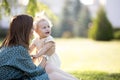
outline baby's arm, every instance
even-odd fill
[[[55,51],[55,45],[51,47],[46,53],[46,55],[51,56]]]
[[[44,55],[50,55],[48,56],[52,55],[55,50],[55,43],[52,41],[46,43],[45,44],[42,49],[40,49],[36,55],[33,55],[33,57],[37,57],[36,58],[41,56]]]

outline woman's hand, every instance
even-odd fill
[[[31,57],[36,58],[40,57],[38,56],[40,55],[31,55]]]
[[[44,55],[40,64],[41,67],[45,68],[47,60],[47,59]]]

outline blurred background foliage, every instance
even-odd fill
[[[95,40],[99,40],[108,41],[113,39],[113,30],[112,25],[107,18],[106,13],[103,7],[101,6],[99,10],[98,11],[96,19],[93,20],[93,24],[90,26],[88,27],[90,27],[89,32],[89,37]]]
[[[60,30],[60,35],[61,33],[60,37],[64,37],[68,38],[73,37],[87,37],[88,23],[89,23],[91,18],[90,17],[89,11],[88,11],[87,7],[82,4],[81,4],[79,0],[73,0],[75,1],[71,0],[66,0],[63,10],[63,17],[61,21],[61,25],[59,26],[61,26],[59,30]]]
[[[1,21],[4,17],[4,16],[11,17],[14,15],[24,13],[28,14],[34,17],[35,17],[36,13],[38,13],[42,11],[46,11],[45,12],[48,17],[52,22],[54,26],[52,29],[52,35],[55,37],[72,38],[78,37],[91,38],[95,40],[105,40],[120,39],[120,31],[119,27],[117,30],[116,28],[114,29],[110,22],[107,18],[106,13],[104,10],[104,8],[99,10],[96,18],[91,17],[91,15],[89,11],[87,6],[81,3],[80,0],[66,0],[64,1],[64,5],[62,9],[62,13],[61,16],[56,15],[47,5],[38,0],[23,0],[29,2],[25,4],[24,5],[19,3],[21,1],[19,0],[1,0],[0,3],[0,17]],[[1,38],[5,37],[5,36],[7,32],[8,28],[5,28],[5,30],[1,24],[0,26],[0,36]],[[22,8],[23,10],[23,12],[17,11],[13,15],[13,11],[16,11],[11,8],[17,9],[17,7]],[[9,27],[8,25],[7,27]]]

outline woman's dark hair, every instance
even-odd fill
[[[33,18],[30,16],[22,14],[23,15],[18,15],[13,17],[12,22],[11,20],[9,31],[5,39],[2,44],[2,46],[10,46],[21,45],[27,48],[29,47],[29,38],[33,25]]]

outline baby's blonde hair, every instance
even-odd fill
[[[54,26],[53,25],[49,18],[45,15],[45,12],[39,12],[41,13],[37,13],[35,17],[34,23],[33,24],[35,29],[37,27],[38,23],[40,23],[42,21],[47,21],[50,27]]]

